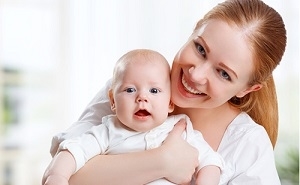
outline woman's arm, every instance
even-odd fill
[[[128,184],[132,185],[136,184],[138,185],[147,183],[164,177],[168,179],[168,180],[177,184],[185,183],[190,181],[195,169],[198,165],[198,151],[182,139],[181,135],[185,128],[185,123],[182,121],[177,123],[161,147],[147,151],[117,155],[100,155],[95,157],[86,163],[86,165],[73,175],[69,181],[70,185],[78,185],[87,184],[91,185],[106,184],[114,185],[115,184]]]
[[[143,184],[164,177],[171,181],[176,183],[187,182],[191,177],[198,163],[197,159],[198,153],[196,149],[191,146],[180,137],[185,127],[185,123],[179,123],[175,128],[161,147],[151,150],[142,152],[127,154],[106,156],[100,155],[93,158],[81,169],[76,174],[71,177],[70,182],[71,185],[81,184],[87,184],[91,185],[96,184]],[[60,142],[66,139],[76,137],[84,132],[94,125],[101,124],[102,117],[111,113],[109,101],[107,94],[111,82],[109,80],[106,85],[102,88],[90,103],[77,122],[76,122],[67,130],[55,136],[52,141],[51,154],[54,156],[57,151]]]

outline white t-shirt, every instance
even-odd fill
[[[225,163],[224,169],[222,171],[222,181],[220,185],[279,185],[281,184],[279,179],[275,164],[273,148],[270,140],[264,128],[254,122],[248,114],[242,112],[233,120],[227,128],[217,151],[222,157]],[[92,127],[100,124],[99,120],[104,116],[112,114],[107,93],[110,86],[110,81],[108,81],[104,88],[101,89],[87,107],[77,122],[76,122],[67,130],[53,137],[50,152],[53,156],[57,152],[59,144],[65,139],[77,137]]]
[[[60,143],[58,151],[68,149],[73,156],[76,162],[76,172],[91,158],[99,154],[117,154],[141,151],[159,147],[177,122],[182,118],[186,120],[187,124],[186,130],[183,134],[184,139],[199,150],[199,165],[198,170],[208,165],[213,165],[217,166],[222,170],[224,165],[221,156],[211,148],[205,140],[200,132],[193,130],[192,124],[190,120],[186,115],[181,114],[179,115],[169,116],[165,122],[158,126],[147,132],[137,132],[129,129],[120,122],[115,115],[110,115],[103,117],[102,124],[93,127],[79,137],[67,139]],[[159,184],[174,184],[166,180],[161,180],[150,183],[153,185],[154,183]]]

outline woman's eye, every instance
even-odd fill
[[[222,78],[226,80],[231,81],[231,78],[227,72],[223,70],[219,70],[219,73]]]
[[[131,93],[136,92],[136,89],[134,88],[127,88],[124,90],[128,93]]]
[[[205,58],[206,58],[206,52],[203,46],[197,43],[195,43],[196,48],[201,55]]]
[[[160,92],[160,90],[156,88],[152,88],[148,91],[150,91],[150,93],[156,94]]]

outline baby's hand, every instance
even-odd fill
[[[69,180],[64,177],[60,175],[51,175],[46,178],[44,183],[42,184],[45,185],[69,185],[68,181]]]
[[[76,165],[75,159],[73,157],[71,153],[65,150],[66,151],[61,151],[56,155],[53,158],[49,165],[45,171],[45,172],[42,179],[42,184],[45,185],[68,185],[68,181],[69,179],[75,171]]]
[[[219,167],[211,165],[203,167],[196,175],[196,178],[195,185],[218,185],[220,181],[220,178],[221,172]]]

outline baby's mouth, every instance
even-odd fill
[[[151,115],[148,111],[144,109],[142,109],[138,110],[135,114],[136,116],[143,117]]]
[[[183,74],[182,76],[182,80],[181,81],[185,90],[190,93],[192,94],[199,95],[205,95],[205,94],[195,89],[188,85],[187,81],[185,79]]]

